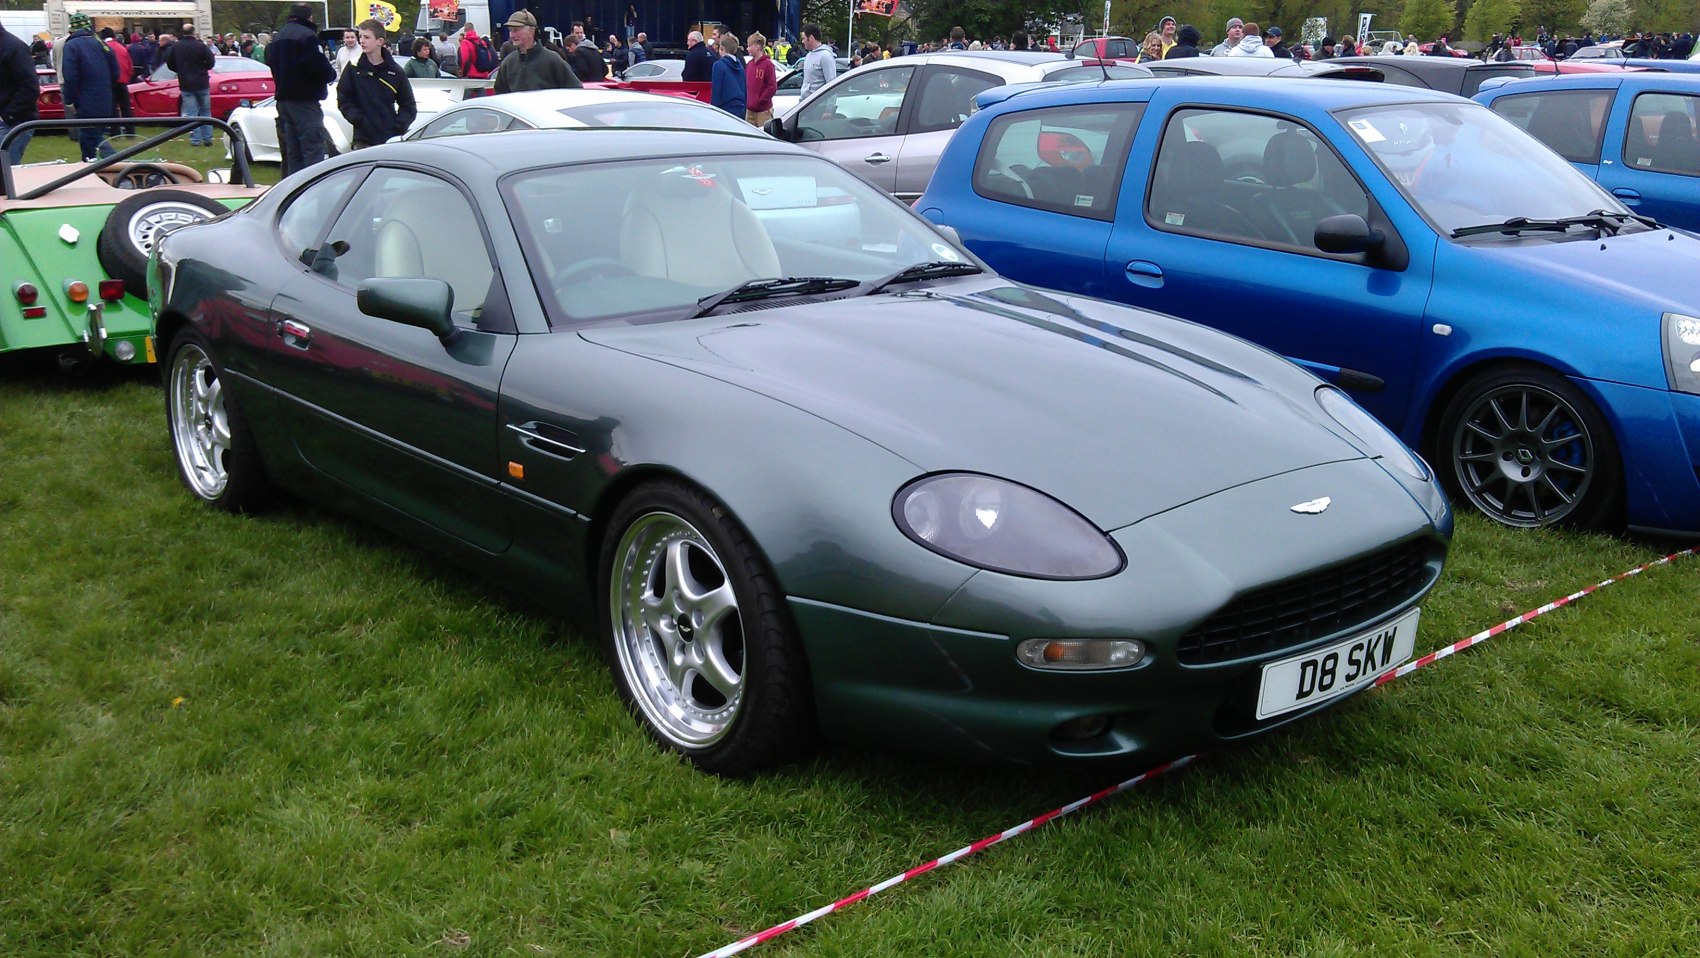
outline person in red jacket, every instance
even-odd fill
[[[749,35],[747,45],[750,58],[745,70],[746,92],[746,120],[759,129],[773,117],[773,103],[777,82],[776,65],[768,54],[766,37],[758,32]]]
[[[493,72],[499,59],[487,40],[478,33],[473,23],[468,21],[460,44],[459,55],[460,72],[461,77],[471,79],[481,79],[489,77]]]
[[[127,45],[120,41],[110,27],[99,30],[99,35],[106,46],[112,50],[117,61],[119,81],[114,87],[114,98],[118,116],[126,118],[134,117],[127,86],[133,75],[134,67]],[[133,127],[119,129],[121,133],[129,135],[135,132]]]

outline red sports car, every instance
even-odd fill
[[[233,56],[217,56],[211,78],[211,114],[225,120],[244,98],[256,102],[273,95],[274,85],[269,68],[263,63],[249,58]],[[180,93],[176,75],[169,67],[161,65],[146,79],[128,85],[134,115],[140,117],[170,117],[179,115]],[[38,100],[38,112],[41,119],[61,119],[64,115],[59,83],[42,84]]]

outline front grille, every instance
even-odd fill
[[[1181,638],[1176,651],[1180,662],[1191,665],[1208,664],[1259,655],[1300,645],[1374,620],[1420,594],[1431,583],[1439,568],[1429,565],[1438,548],[1427,538],[1418,538],[1361,558],[1241,595]]]

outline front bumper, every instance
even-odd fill
[[[1258,722],[1253,716],[1262,664],[1323,646],[1392,620],[1421,601],[1440,574],[1450,533],[1450,516],[1436,496],[1429,506],[1403,494],[1374,461],[1360,460],[1309,468],[1217,493],[1113,533],[1130,562],[1121,573],[1101,580],[1051,583],[980,571],[928,623],[902,620],[824,602],[794,598],[791,602],[815,678],[817,707],[827,736],[871,746],[984,761],[1053,766],[1157,761],[1256,735],[1324,709],[1343,699]],[[1182,637],[1241,596],[1315,578],[1400,545],[1419,556],[1417,583],[1394,604],[1300,641],[1210,662],[1182,661]],[[1022,639],[1039,638],[1138,638],[1150,649],[1138,667],[1107,672],[1057,672],[1032,669],[1016,661],[1015,648]],[[1300,515],[1289,508],[1323,494],[1334,500],[1322,515]],[[1103,730],[1081,737],[1082,723]]]

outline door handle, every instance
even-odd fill
[[[304,324],[294,320],[283,320],[278,327],[279,334],[291,345],[305,347],[309,343],[312,333],[311,328]]]
[[[866,157],[863,161],[870,165],[881,165],[890,162],[893,158],[885,154],[877,152]]]
[[[1637,190],[1626,188],[1616,188],[1612,190],[1613,196],[1626,201],[1628,204],[1633,205],[1637,203],[1641,200],[1641,195]]]
[[[1151,288],[1161,288],[1164,283],[1164,275],[1162,269],[1157,264],[1147,261],[1137,261],[1129,261],[1125,267],[1125,274],[1128,280],[1136,285]]]

